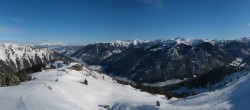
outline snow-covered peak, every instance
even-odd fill
[[[136,39],[136,40],[131,41],[133,42],[133,45],[139,45],[137,44],[147,43],[148,41],[143,40],[145,41],[141,40]]]
[[[183,44],[193,46],[195,46],[205,42],[210,43],[211,43],[213,46],[215,42],[211,40],[207,39],[198,39],[186,38],[176,37],[178,38],[170,39],[176,42],[176,44]]]
[[[212,41],[214,41],[214,42],[223,44],[224,43],[229,43],[233,41],[241,42],[242,43],[246,43],[250,42],[250,37],[241,37],[243,38],[229,39],[225,39],[217,40],[217,39]]]
[[[250,41],[250,37],[245,37],[241,38],[242,41],[249,42]]]
[[[126,47],[130,45],[130,42],[126,41],[117,40],[114,42],[110,44],[118,46]]]
[[[160,44],[166,45],[179,44],[183,44],[191,46],[195,46],[200,44],[206,42],[210,43],[214,45],[215,43],[215,41],[207,39],[198,39],[186,38],[176,37],[178,38],[170,39],[157,39],[152,41],[146,40],[137,40],[139,39],[133,40],[117,40],[113,42],[106,42],[114,46],[121,47],[128,47],[132,45],[135,46],[142,44],[146,44],[147,43],[151,45]]]
[[[135,45],[134,46],[145,43],[146,43],[150,42],[146,40],[141,40],[135,39],[137,40],[129,40],[127,41],[117,40],[113,42],[109,42],[113,45],[123,47],[127,47],[131,45]]]
[[[176,38],[173,40],[175,40],[177,44],[182,44],[191,45],[191,39],[185,38]]]
[[[246,43],[250,41],[250,37],[244,37],[235,39],[237,41],[241,42]]]

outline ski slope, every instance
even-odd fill
[[[237,75],[245,75],[233,81],[233,82],[228,84],[223,88],[222,89],[210,92],[208,92],[189,97],[184,100],[179,100],[172,102],[172,105],[177,106],[186,106],[186,109],[204,110],[249,110],[250,108],[249,102],[250,100],[250,87],[249,89],[250,81],[250,76],[249,71],[242,71],[244,72],[239,72],[235,73],[237,77]]]
[[[250,75],[248,74],[233,82],[222,89],[211,92],[204,93],[184,99],[180,99],[172,98],[171,100],[167,100],[161,95],[152,95],[148,93],[137,90],[129,86],[118,84],[108,76],[86,68],[84,67],[83,71],[78,71],[67,69],[70,65],[58,69],[44,70],[31,75],[37,79],[27,82],[21,83],[20,85],[9,87],[0,87],[0,106],[1,110],[106,110],[105,105],[109,105],[111,110],[181,110],[228,110],[233,109],[235,110],[250,109],[249,101],[250,99]],[[161,105],[160,107],[156,106],[156,101],[159,100]],[[88,85],[81,84],[87,78]]]

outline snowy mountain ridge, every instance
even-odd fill
[[[27,67],[27,65],[29,66],[33,65],[37,63],[35,60],[37,60],[40,62],[44,62],[44,59],[53,59],[53,55],[52,57],[53,52],[47,49],[35,49],[33,46],[29,45],[24,45],[12,43],[0,43],[0,59],[8,64],[13,66],[18,70],[22,69]]]
[[[109,42],[113,45],[121,46],[125,47],[128,47],[130,45],[136,45],[146,43],[150,41],[143,40],[145,41],[141,40],[137,40],[125,41],[117,40],[114,42]]]
[[[101,65],[108,68],[104,70],[108,73],[106,74],[113,73],[117,76],[121,77],[125,77],[133,81],[140,81],[143,83],[151,83],[164,82],[167,80],[176,79],[180,79],[193,77],[193,75],[200,75],[207,72],[212,69],[225,65],[231,62],[231,57],[220,47],[214,42],[206,39],[197,39],[177,38],[173,39],[167,39],[143,42],[144,43],[134,43],[138,45],[132,45],[132,42],[129,43],[120,41],[117,43],[126,45],[125,46],[115,45],[115,43],[102,43],[90,44],[85,46],[70,56],[81,59],[88,64],[93,65]]]
[[[216,43],[214,42],[216,41],[205,39],[201,39],[187,38],[177,37],[173,39],[162,39],[150,40],[152,41],[148,40],[138,40],[140,39],[132,40],[117,40],[113,42],[102,42],[105,43],[109,43],[113,45],[114,46],[118,46],[127,47],[131,45],[137,46],[135,45],[145,44],[149,43],[149,44],[166,43],[164,44],[174,42],[175,44],[179,44],[183,43],[181,44],[192,45],[197,45],[203,42],[208,42],[212,44]]]
[[[219,40],[217,39],[211,40],[217,43],[228,43],[234,41],[245,43],[246,43],[250,42],[250,37],[241,37],[243,38],[229,39],[225,40],[227,39],[221,39]]]
[[[124,77],[133,81],[139,81],[145,83],[151,83],[164,82],[173,79],[177,79],[190,78],[194,76],[198,76],[216,68],[227,65],[232,62],[236,58],[242,58],[247,64],[250,60],[250,47],[249,38],[246,37],[238,39],[230,40],[216,40],[202,39],[182,38],[179,37],[171,39],[160,39],[149,41],[144,42],[136,39],[137,45],[133,45],[132,41],[129,42],[125,41],[119,41],[111,43],[99,43],[87,45],[81,49],[71,55],[71,56],[76,58],[81,59],[88,64],[93,65],[101,65],[107,68],[104,70],[109,74],[110,72],[119,77]]]
[[[45,63],[52,60],[59,60],[72,61],[72,60],[64,55],[54,52],[48,49],[38,49],[31,45],[26,45],[13,43],[9,43],[1,42],[0,45],[0,86],[11,86],[21,83],[19,82],[30,80],[30,78],[28,74],[33,71],[38,71],[38,67],[42,66]]]
[[[154,44],[161,43],[172,43],[174,42],[176,44],[184,44],[192,46],[192,45],[195,46],[200,44],[204,42],[207,42],[212,44],[219,43],[227,43],[233,41],[237,41],[241,42],[246,43],[250,41],[250,37],[245,37],[233,39],[228,40],[222,39],[212,39],[214,40],[206,39],[192,38],[176,37],[177,38],[168,39],[164,39],[148,40],[138,40],[140,39],[132,40],[118,40],[111,42],[100,42],[103,43],[109,43],[115,46],[115,45],[118,46],[128,47],[130,45],[136,45],[148,43]],[[97,43],[92,43],[95,44]]]

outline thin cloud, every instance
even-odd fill
[[[144,4],[153,6],[157,8],[157,9],[161,9],[164,8],[164,0],[136,0],[140,3],[143,3]]]
[[[247,26],[250,26],[250,23],[248,23]]]
[[[20,18],[14,17],[10,17],[10,20],[15,21],[20,21]]]
[[[15,28],[4,27],[0,27],[0,33],[14,34],[25,32],[23,30]]]

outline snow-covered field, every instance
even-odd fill
[[[248,74],[219,90],[204,93],[184,99],[178,99],[172,98],[171,100],[167,100],[161,95],[152,95],[148,93],[137,90],[129,86],[118,84],[109,77],[92,70],[86,68],[82,71],[78,71],[67,69],[65,70],[66,66],[58,69],[44,70],[44,71],[32,74],[32,76],[38,78],[29,82],[25,82],[19,85],[10,87],[0,87],[0,109],[3,110],[105,110],[104,105],[110,105],[110,110],[153,110],[157,109],[166,110],[221,110],[225,109],[246,110],[250,110],[250,75]],[[86,78],[88,82],[88,86],[82,83]],[[156,101],[160,100],[160,107],[156,106]]]

